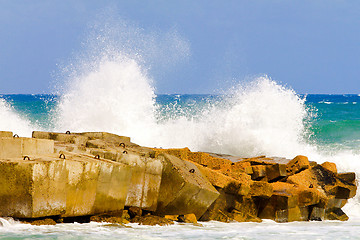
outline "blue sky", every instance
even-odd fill
[[[55,76],[60,71],[57,64],[67,62],[73,55],[81,50],[81,44],[86,38],[89,27],[104,9],[111,9],[109,17],[124,19],[139,28],[145,33],[156,32],[159,36],[175,31],[181,40],[189,45],[189,55],[168,67],[164,61],[154,64],[149,72],[154,81],[158,93],[212,93],[231,86],[235,82],[240,82],[264,74],[280,83],[292,87],[297,93],[360,93],[360,1],[324,0],[282,1],[278,0],[220,1],[205,0],[165,1],[108,0],[98,1],[92,0],[14,1],[0,0],[0,93],[46,93],[51,91]]]

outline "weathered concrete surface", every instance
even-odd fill
[[[74,155],[69,153],[65,153],[66,159],[66,167],[68,178],[66,188],[66,212],[62,216],[67,217],[98,214],[103,213],[121,211],[124,207],[132,173],[132,169],[126,165],[102,159],[96,159],[82,155]]]
[[[90,151],[94,156],[98,155],[102,158],[108,159],[117,162],[125,164],[131,167],[132,171],[131,179],[129,185],[129,189],[126,201],[125,206],[132,207],[139,207],[143,209],[151,211],[155,211],[157,207],[157,203],[161,180],[162,174],[163,162],[159,159],[142,156],[131,151],[125,150],[121,152],[101,150],[99,149],[95,149]]]
[[[0,215],[22,218],[35,218],[45,216],[60,215],[64,213],[66,206],[65,202],[66,198],[66,190],[65,192],[66,178],[65,161],[60,159],[37,159],[34,161],[25,161],[21,159],[14,159],[10,160],[0,160]]]
[[[9,138],[13,137],[13,132],[7,131],[0,131],[0,138],[5,138],[3,137]]]
[[[154,211],[157,209],[158,199],[159,192],[162,175],[162,171],[163,167],[162,162],[158,159],[147,158],[143,157],[133,154],[125,154],[117,161],[129,164],[132,168],[133,172],[129,185],[129,190],[126,201],[125,205],[131,207],[129,206],[139,207],[146,210]]]
[[[218,188],[220,195],[202,216],[200,219],[202,221],[208,221],[212,220],[224,222],[229,222],[234,220],[241,222],[261,222],[261,219],[257,217],[258,213],[257,207],[253,199],[254,198],[226,193],[223,189],[219,189]]]
[[[0,159],[13,158],[20,158],[26,156],[33,157],[31,156],[48,155],[54,153],[54,142],[51,140],[36,139],[28,138],[24,138],[12,137],[10,138],[0,138]]]
[[[81,133],[77,133],[80,135],[85,136],[91,139],[91,140],[98,139],[104,140],[107,143],[112,143],[118,146],[122,143],[124,143],[126,147],[127,146],[131,144],[130,139],[130,137],[122,136],[120,136],[115,134],[104,132],[85,132]]]
[[[164,164],[158,200],[157,213],[164,215],[183,215],[192,213],[196,215],[197,218],[200,218],[210,205],[216,200],[219,195],[218,191],[213,187],[197,167],[195,164],[188,162],[167,154],[163,154]]]
[[[60,142],[73,144],[85,146],[86,142],[88,139],[87,137],[75,134],[57,133],[49,132],[33,131],[32,136],[33,138],[40,139],[48,139],[58,141]]]
[[[106,159],[125,164],[131,167],[133,173],[130,181],[126,203],[126,206],[133,206],[140,207],[147,210],[155,211],[157,206],[157,198],[161,181],[162,167],[162,163],[159,159],[155,159],[150,157],[152,150],[148,148],[141,147],[131,142],[129,137],[121,136],[109,133],[103,132],[65,133],[33,132],[33,137],[39,138],[52,139],[57,140],[56,148],[58,152],[65,151],[69,151],[77,153],[89,153],[102,159]]]
[[[24,160],[21,158],[14,158],[10,160],[0,160],[0,215],[21,218],[35,218],[49,216],[60,215],[66,217],[88,215],[107,212],[114,212],[122,210],[125,204],[127,194],[132,172],[130,167],[123,164],[104,160],[99,160],[84,156],[77,156],[65,153],[66,159],[46,157],[36,158],[29,160]]]

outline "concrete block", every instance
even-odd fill
[[[230,208],[231,210],[235,209],[235,202],[237,198],[235,195],[226,193],[223,189],[219,189],[219,196],[208,208],[205,213],[201,216],[199,220],[202,221],[211,221],[211,220],[223,222],[227,222],[231,221],[232,217],[229,215],[231,215],[228,211]]]
[[[349,172],[345,173],[340,173],[338,174],[338,178],[346,182],[350,183],[355,184],[355,182],[356,176],[354,172]]]
[[[29,161],[21,158],[17,158],[9,160],[0,160],[0,216],[7,216],[21,218],[35,218],[58,215],[65,217],[71,217],[121,211],[124,207],[132,172],[131,167],[123,164],[106,160],[98,160],[86,156],[72,155],[69,153],[65,153],[67,159],[53,158],[34,158]]]
[[[96,214],[100,213],[119,212],[124,207],[130,183],[132,172],[131,167],[123,164],[110,162],[106,161],[99,161],[99,175],[97,183],[96,196],[92,212],[93,211]]]
[[[27,138],[20,138],[14,137],[16,138],[0,138],[0,159],[13,158],[20,158],[24,156],[30,156],[32,157],[42,155],[48,155],[54,153],[54,142],[51,140],[47,140]]]
[[[41,139],[25,138],[21,138],[22,142],[22,155],[25,156],[32,156],[45,155],[49,155],[54,153],[54,141],[52,140]]]
[[[297,207],[297,197],[292,195],[293,194],[285,193],[274,193],[269,200],[264,199],[260,202],[259,217],[262,219],[270,219],[275,220],[277,216],[276,215],[277,211],[280,211],[279,213],[284,214],[279,210],[284,210]],[[282,218],[286,215],[281,215]]]
[[[327,209],[336,208],[342,208],[347,203],[347,199],[342,199],[336,198],[333,196],[330,198],[329,198],[327,203],[326,206]]]
[[[288,175],[291,175],[296,174],[306,169],[310,168],[310,163],[307,157],[306,156],[298,155],[288,163],[286,165],[286,170]]]
[[[68,217],[79,216],[121,211],[124,207],[132,172],[130,167],[123,164],[101,159],[100,160],[80,155],[72,155],[67,152],[66,157],[67,182],[66,191],[66,212],[61,216]]]
[[[32,136],[33,138],[40,139],[48,139],[57,141],[65,143],[75,144],[76,145],[85,146],[87,141],[89,138],[85,136],[83,136],[76,134],[72,134],[48,132],[34,131],[33,130]]]
[[[46,216],[57,215],[64,213],[65,207],[65,198],[66,194],[64,190],[66,180],[63,179],[64,172],[64,160],[53,159],[49,160],[39,159],[35,161],[25,161],[21,159],[14,159],[11,161],[0,161],[0,206],[1,204],[0,215],[21,218],[34,218]]]
[[[250,186],[252,182],[251,180],[251,176],[244,173],[240,176],[242,176],[241,180],[235,179],[231,177],[224,175],[221,171],[209,169],[209,168],[201,166],[201,165],[194,163],[196,166],[201,172],[208,180],[213,186],[221,188],[226,188],[226,190],[230,193],[242,195],[247,195],[250,190]]]
[[[237,162],[231,163],[231,170],[234,171],[239,170],[246,173],[247,174],[252,175],[254,173],[253,170],[252,166],[251,166],[250,162],[239,161]]]
[[[250,187],[249,195],[255,197],[270,198],[273,194],[273,186],[269,183],[267,182],[253,181]]]
[[[321,166],[328,170],[332,172],[337,173],[337,168],[335,163],[329,162],[325,162],[321,164]]]
[[[116,143],[116,145],[119,145],[120,143],[124,143],[126,147],[126,145],[130,144],[130,137],[122,136],[117,135],[115,134],[104,132],[85,132],[81,133],[78,133],[78,134],[89,138],[93,140],[96,139],[101,139],[107,142],[108,143]]]
[[[254,180],[260,180],[265,177],[266,177],[266,166],[264,165],[256,165],[252,166],[253,175],[252,173],[251,177]]]
[[[283,222],[302,221],[308,221],[309,212],[307,207],[299,207],[297,206],[292,208],[281,210],[276,211],[275,217],[275,221],[278,222]]]
[[[13,137],[13,132],[7,131],[0,131],[0,138],[5,138],[3,137],[9,138]]]
[[[196,165],[190,162],[182,160],[174,156],[163,154],[164,161],[164,165],[162,174],[162,178],[158,200],[157,213],[164,215],[180,215],[194,213],[198,219],[200,218],[211,204],[218,198],[219,194],[215,188],[210,183],[196,166]]]
[[[339,208],[336,208],[332,209],[327,209],[325,212],[325,220],[335,220],[346,221],[350,218]]]
[[[20,138],[0,138],[0,159],[15,158],[21,158],[22,156],[22,139]]]
[[[286,165],[284,164],[274,164],[270,165],[267,165],[266,168],[266,175],[269,182],[273,182],[278,180],[282,178],[287,176],[286,169]]]
[[[311,210],[311,211],[310,215],[309,220],[314,221],[323,221],[325,218],[325,210],[324,208],[314,207]]]
[[[33,205],[32,212],[32,218],[40,217],[58,215],[65,213],[66,207],[66,187],[67,183],[65,161],[60,159],[52,159],[40,160],[36,159],[33,163],[32,176],[32,201]]]
[[[157,207],[157,203],[161,180],[162,170],[163,165],[160,159],[144,157],[136,154],[128,153],[129,154],[118,153],[116,161],[131,166],[132,171],[132,175],[130,180],[128,192],[126,200],[125,206],[132,207],[138,207],[144,209],[144,210],[155,211]]]

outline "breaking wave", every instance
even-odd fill
[[[20,136],[31,136],[31,134],[34,128],[31,124],[29,120],[22,116],[17,112],[14,109],[11,105],[2,98],[0,98],[0,131],[11,131],[19,135]]]

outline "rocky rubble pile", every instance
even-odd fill
[[[184,160],[196,163],[197,167],[207,178],[220,194],[217,199],[199,219],[203,221],[215,220],[225,222],[234,221],[254,221],[259,222],[263,219],[270,219],[280,222],[316,220],[348,220],[347,216],[341,209],[346,203],[348,199],[354,197],[356,193],[355,173],[338,173],[334,163],[326,162],[320,165],[315,162],[310,162],[306,156],[298,156],[291,160],[280,158],[269,158],[262,156],[251,158],[239,158],[231,156],[199,152],[191,152],[188,148],[182,149],[156,149],[157,153],[165,152],[176,156]]]
[[[177,222],[191,222],[216,220],[224,222],[237,221],[241,222],[248,221],[261,222],[262,219],[271,219],[279,222],[321,220],[347,220],[348,216],[340,209],[356,194],[355,173],[338,173],[335,164],[327,162],[320,165],[304,156],[298,156],[291,160],[282,158],[261,156],[252,158],[243,158],[227,155],[199,152],[191,152],[188,148],[178,149],[163,149],[143,147],[131,142],[130,138],[102,132],[71,133],[33,132],[33,138],[20,138],[9,132],[0,132],[0,216],[17,218],[36,224],[47,224],[74,220],[107,222],[119,224],[134,222],[151,225],[165,225]]]

